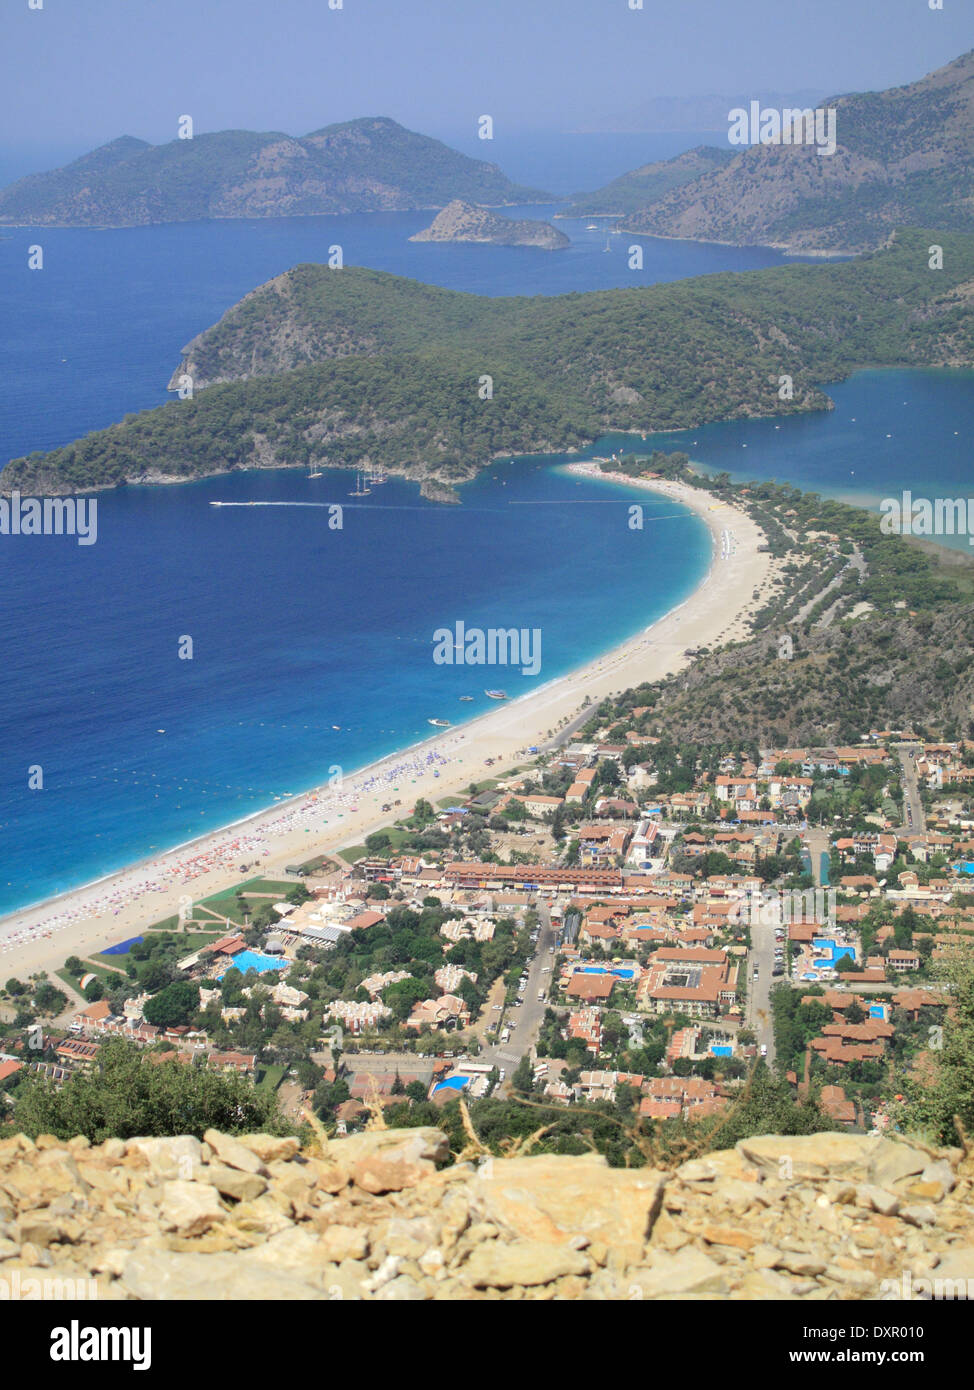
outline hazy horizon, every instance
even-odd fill
[[[198,0],[183,25],[170,7],[133,5],[131,0],[43,0],[44,9],[28,9],[28,0],[10,0],[0,19],[0,43],[7,60],[0,100],[3,151],[20,153],[24,166],[42,168],[30,155],[68,159],[126,133],[159,144],[175,137],[178,117],[191,114],[197,134],[235,128],[302,135],[329,124],[368,115],[388,115],[405,125],[469,150],[481,114],[493,116],[496,135],[632,129],[640,111],[664,98],[683,103],[716,95],[874,90],[907,83],[959,56],[971,47],[970,27],[957,5],[935,12],[917,0],[887,0],[879,25],[873,0],[819,0],[812,22],[805,11],[773,9],[767,0],[702,0],[671,6],[652,0],[634,12],[626,0],[516,0],[491,0],[489,7],[458,12],[453,0],[346,0],[334,11],[327,0],[279,0],[272,10],[261,0]],[[494,158],[490,142],[476,142],[484,158]]]

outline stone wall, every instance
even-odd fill
[[[301,1152],[295,1139],[264,1136],[112,1140],[92,1148],[85,1139],[15,1138],[0,1141],[0,1282],[9,1297],[28,1297],[32,1288],[100,1299],[213,1299],[388,1300],[530,1298],[659,1299],[908,1299],[968,1280],[974,1297],[974,1161],[958,1149],[932,1153],[895,1140],[835,1133],[790,1138],[765,1136],[687,1163],[673,1172],[610,1169],[600,1156],[482,1159],[438,1169],[448,1152],[440,1130],[374,1130]]]

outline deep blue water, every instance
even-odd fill
[[[686,596],[705,569],[710,546],[702,523],[686,513],[639,533],[625,527],[625,492],[552,471],[550,459],[494,465],[465,489],[462,509],[427,505],[413,485],[391,479],[331,533],[317,508],[212,509],[208,500],[348,501],[349,476],[251,473],[174,488],[133,488],[99,496],[99,543],[81,548],[68,538],[2,538],[0,566],[5,601],[0,612],[0,911],[64,889],[320,782],[337,763],[347,771],[429,734],[428,718],[462,719],[487,707],[482,687],[499,683],[513,695],[553,678],[641,628]],[[0,370],[0,460],[55,446],[160,401],[181,347],[253,286],[301,261],[322,260],[337,240],[347,260],[459,289],[494,294],[553,293],[635,283],[619,237],[604,255],[603,234],[562,222],[574,241],[567,253],[409,243],[426,214],[213,223],[111,231],[16,231],[0,242]],[[538,677],[473,675],[431,663],[432,632],[459,619],[468,625],[542,628],[544,664]],[[712,428],[748,430],[748,464],[823,489],[837,413],[773,423]],[[781,263],[776,252],[649,241],[642,282]],[[929,478],[941,464],[928,445],[956,429],[970,440],[969,379],[953,376],[924,428],[917,409],[910,460]],[[833,450],[853,458],[864,489],[893,457],[864,414]],[[734,436],[698,430],[720,467]],[[28,272],[26,247],[37,240],[44,246],[45,270]],[[27,792],[27,767],[44,767],[44,791]],[[177,660],[177,641],[186,634],[195,641],[194,661]],[[864,377],[844,386],[850,416]]]
[[[639,533],[627,529],[627,492],[553,471],[549,461],[497,464],[465,488],[462,508],[423,502],[416,486],[393,478],[354,507],[348,474],[335,470],[313,481],[301,473],[254,472],[174,487],[134,487],[98,496],[98,543],[83,548],[67,537],[6,537],[0,551],[4,664],[0,701],[0,832],[3,844],[0,908],[38,899],[326,780],[335,765],[347,771],[432,734],[430,717],[458,722],[490,707],[483,688],[501,686],[512,698],[567,671],[661,615],[695,588],[710,558],[704,523],[661,499],[654,511],[668,519]],[[467,626],[541,629],[543,665],[534,678],[508,668],[439,666],[432,662],[433,632],[462,619]],[[342,531],[328,531],[326,510],[306,507],[210,508],[210,498],[339,502],[347,507]],[[27,768],[44,768],[44,790],[27,790]],[[193,660],[178,660],[178,641],[193,638]]]

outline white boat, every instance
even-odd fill
[[[354,496],[352,497],[369,495],[371,491],[369,487],[365,485],[365,479],[360,471],[356,476],[356,488],[347,495]]]
[[[439,728],[443,728],[450,727],[450,721],[439,719],[428,719],[428,723],[432,726]]]
[[[508,698],[506,692],[499,690],[489,690],[489,689],[484,692],[487,697],[496,700],[505,700]]]
[[[586,230],[589,231],[598,230],[598,225],[593,223],[586,226]]]

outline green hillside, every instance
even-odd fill
[[[461,155],[438,140],[410,131],[388,118],[365,118],[322,128],[299,140],[279,132],[221,131],[155,146],[124,136],[62,168],[24,178],[0,192],[0,223],[42,225],[132,225],[204,219],[348,213],[443,207],[456,197],[493,205],[544,200],[544,193],[512,184],[495,165]]]
[[[84,488],[161,475],[182,479],[245,466],[306,466],[311,460],[348,467],[372,461],[409,476],[453,482],[468,478],[497,454],[569,448],[591,440],[608,427],[653,431],[736,417],[781,414],[827,407],[821,385],[868,365],[972,365],[974,361],[974,238],[912,230],[898,235],[890,248],[855,261],[711,276],[682,282],[558,297],[490,299],[438,289],[370,270],[301,266],[252,293],[188,349],[182,366],[200,383],[222,381],[60,449],[15,461],[3,473],[3,488],[57,490]],[[929,271],[927,249],[933,239],[945,246],[945,269]],[[493,399],[481,400],[477,387],[485,374],[493,378]],[[793,377],[793,400],[779,399],[780,376]]]

